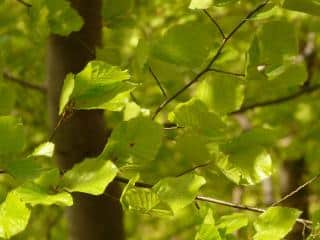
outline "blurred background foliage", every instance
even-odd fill
[[[310,15],[295,9],[296,5],[305,4],[298,1],[291,1],[287,8],[282,8],[279,1],[273,1],[262,11],[249,20],[232,38],[215,64],[215,68],[240,74],[238,76],[212,72],[207,74],[196,84],[179,96],[159,116],[159,122],[168,124],[167,113],[174,111],[173,119],[177,122],[178,114],[188,114],[191,108],[199,110],[199,119],[193,120],[205,128],[191,131],[183,129],[165,130],[164,144],[153,162],[139,169],[141,180],[152,184],[167,176],[175,176],[196,165],[210,163],[196,171],[208,181],[202,191],[206,195],[255,206],[267,207],[271,200],[279,199],[281,194],[280,183],[283,176],[281,169],[283,162],[304,159],[305,165],[302,175],[303,182],[320,172],[320,120],[320,110],[319,93],[306,94],[292,100],[252,110],[236,115],[229,115],[241,107],[293,94],[304,86],[312,86],[320,83],[319,72],[320,68],[319,53],[320,15],[320,10],[313,9]],[[104,0],[102,12],[103,20],[103,41],[97,52],[97,59],[129,70],[133,81],[141,84],[132,94],[123,112],[106,112],[107,126],[112,129],[121,121],[152,112],[164,99],[155,81],[153,74],[160,80],[168,95],[172,95],[195,76],[206,64],[222,40],[219,32],[202,10],[189,10],[190,0]],[[0,68],[2,72],[0,83],[0,111],[2,115],[11,114],[21,118],[26,136],[25,153],[29,153],[34,147],[47,140],[50,134],[45,91],[28,89],[8,79],[8,75],[46,88],[46,51],[47,39],[50,32],[66,35],[81,26],[81,19],[68,7],[61,10],[62,1],[30,0],[31,7],[27,7],[17,1],[3,0],[0,6]],[[125,223],[128,240],[193,239],[205,215],[203,208],[199,212],[195,205],[191,205],[173,217],[165,218],[126,212]],[[226,127],[223,133],[214,133],[215,140],[234,164],[246,168],[255,167],[247,159],[262,147],[272,156],[273,166],[266,166],[273,176],[257,184],[256,177],[246,173],[239,180],[238,173],[221,171],[226,165],[216,143],[207,147],[206,123],[212,123],[214,116],[209,115],[208,109],[212,114],[221,116]],[[62,208],[53,207],[36,207],[26,230],[12,239],[66,239],[68,228]],[[221,26],[225,33],[229,33],[261,0],[248,0],[243,1],[219,1],[207,10]],[[311,216],[319,209],[319,184],[313,184],[308,191],[309,209]],[[15,186],[10,177],[0,176],[0,201],[4,200],[8,191]],[[228,239],[252,239],[254,226],[250,225],[233,235],[228,235]],[[210,205],[218,224],[222,221],[221,216],[231,214],[233,210],[219,206]],[[197,101],[189,102],[177,109],[177,104],[188,101],[191,96],[202,101],[208,114],[201,112]],[[51,160],[44,158],[41,166],[54,166]],[[219,159],[216,165],[211,163],[213,159]],[[128,170],[124,175],[129,176],[134,175]],[[255,213],[245,215],[254,218]],[[245,187],[236,183],[251,185]],[[87,48],[90,53],[96,50]],[[61,24],[62,18],[66,24]]]

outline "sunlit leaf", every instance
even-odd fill
[[[30,211],[28,207],[26,207],[25,203],[20,199],[18,195],[12,192],[7,195],[7,196],[6,200],[0,205],[0,237],[3,238],[8,239],[24,230],[26,227],[29,220],[30,215]]]
[[[136,84],[127,81],[130,77],[127,71],[123,71],[118,67],[110,65],[101,61],[90,61],[87,65],[81,72],[75,75],[71,74],[67,75],[61,96],[60,105],[60,114],[69,102],[74,109],[106,109],[115,111],[121,109],[128,100],[128,93],[136,87]]]
[[[62,178],[61,186],[71,192],[81,192],[88,193],[94,195],[99,195],[103,193],[106,188],[112,181],[115,177],[118,171],[117,167],[110,161],[103,160],[99,159],[86,159],[80,163],[76,164],[72,169],[66,172]]]
[[[174,213],[177,213],[181,209],[185,207],[191,203],[195,198],[199,190],[206,182],[204,178],[200,176],[193,174],[188,174],[178,177],[171,177],[162,179],[152,188],[159,196],[160,200],[168,204]]]
[[[208,209],[207,213],[196,235],[195,240],[220,240],[222,239],[216,226],[215,225],[215,221],[213,217],[213,213],[211,209]]]
[[[72,195],[64,191],[60,192],[54,189],[51,189],[51,191],[40,186],[35,184],[24,184],[24,185],[14,190],[15,194],[17,194],[22,201],[29,204],[33,206],[36,205],[53,205],[53,204],[61,206],[70,206],[73,204]]]
[[[46,142],[40,145],[36,148],[34,150],[32,154],[30,155],[33,156],[41,156],[52,157],[54,152],[54,144],[51,142]]]
[[[297,219],[301,213],[299,210],[290,208],[280,207],[270,207],[265,213],[261,214],[257,220],[254,224],[254,226],[257,232],[253,239],[258,240],[267,240],[271,239],[275,240],[279,240],[286,236],[293,227]]]
[[[156,155],[161,144],[162,138],[162,129],[160,125],[147,118],[140,117],[124,122],[120,123],[113,131],[109,139],[105,149],[100,158],[108,159],[107,158],[116,160],[118,166],[135,167],[142,165],[147,164],[154,159]]]

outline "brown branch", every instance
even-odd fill
[[[162,85],[159,79],[154,72],[151,67],[150,65],[148,68],[150,73],[153,77],[155,80],[157,84],[160,89],[161,92],[166,99],[168,97],[166,91]]]
[[[244,210],[254,212],[260,213],[264,213],[266,210],[261,208],[251,207],[243,205],[225,201],[219,199],[198,195],[194,200],[206,202],[228,207],[240,210]],[[311,224],[312,226],[312,221],[306,219],[298,218],[297,220],[296,218],[296,222],[301,224],[309,228]],[[135,185],[137,187],[146,188],[150,189],[154,186],[151,184],[146,183],[142,182],[136,182]],[[114,180],[118,182],[127,184],[130,180],[123,177],[121,177],[117,176]]]
[[[175,176],[178,177],[179,177],[194,171],[197,169],[201,168],[206,167],[212,163],[211,161],[209,162],[195,166],[189,169],[188,169],[177,175]]]
[[[251,207],[245,205],[237,204],[221,200],[209,197],[201,196],[197,196],[196,199],[197,200],[212,203],[219,205],[220,205],[233,208],[240,210],[244,210],[254,212],[260,213],[264,213],[266,210],[261,208]],[[311,224],[312,226],[312,221],[305,219],[300,218],[296,219],[296,222],[308,227],[309,228]]]
[[[285,196],[278,201],[272,204],[271,206],[275,206],[280,204],[281,203],[294,195],[305,188],[306,187],[314,182],[320,178],[320,174],[316,176],[315,176],[300,186],[296,188],[296,189]]]
[[[309,94],[320,90],[320,85],[316,85],[308,87],[302,88],[298,91],[290,95],[284,97],[276,98],[278,99],[269,100],[262,102],[254,103],[250,105],[244,106],[238,110],[232,112],[229,114],[234,114],[243,113],[248,111],[259,107],[263,107],[275,105],[283,103],[288,101],[293,100],[307,94]]]
[[[217,28],[219,32],[222,37],[222,39],[225,39],[226,37],[223,30],[216,20],[213,18],[207,10],[203,10],[203,11],[205,14]]]
[[[245,77],[245,74],[241,73],[236,73],[222,70],[214,68],[211,68],[207,71],[212,71],[214,72],[221,73],[229,75],[231,75],[239,77]]]
[[[15,0],[18,2],[25,6],[25,7],[30,8],[32,7],[32,4],[28,3],[23,0]]]
[[[3,72],[3,78],[8,81],[15,83],[25,88],[26,88],[37,91],[43,94],[46,94],[47,92],[47,88],[43,86],[42,86],[27,82],[21,79],[14,76],[7,72]]]
[[[226,45],[236,32],[250,19],[258,12],[262,9],[268,4],[269,0],[267,0],[263,2],[263,3],[259,5],[252,11],[237,25],[234,28],[223,40],[220,46],[217,50],[215,54],[207,66],[201,71],[188,83],[180,89],[174,94],[159,105],[152,116],[152,119],[155,119],[158,114],[170,103],[174,100],[185,91],[191,87],[194,83],[198,82],[201,77],[209,71],[211,67],[217,60],[221,54]]]

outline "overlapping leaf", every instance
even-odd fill
[[[205,63],[210,54],[214,49],[218,47],[219,41],[219,33],[216,28],[213,28],[211,24],[195,22],[187,22],[187,23],[180,25],[175,26],[171,28],[166,32],[162,38],[155,42],[152,49],[152,55],[158,59],[182,66],[191,68],[195,68],[199,67]]]
[[[292,208],[278,207],[271,207],[264,213],[260,215],[258,219],[254,224],[254,226],[257,232],[253,239],[258,240],[267,240],[271,239],[275,240],[279,240],[286,236],[293,227],[297,218],[298,218],[301,213],[301,211]]]
[[[213,213],[211,209],[208,209],[207,213],[196,235],[195,240],[220,240],[222,239],[217,228],[215,224],[215,221],[213,217]]]
[[[94,195],[99,195],[103,193],[106,188],[112,181],[115,177],[118,171],[117,167],[110,161],[99,159],[86,159],[80,163],[76,164],[72,169],[66,172],[62,178],[61,187],[66,189],[71,192],[81,192],[88,193]]]
[[[169,205],[173,212],[176,213],[181,209],[185,207],[191,203],[195,198],[199,190],[206,182],[204,178],[200,176],[190,173],[192,174],[188,174],[178,177],[171,177],[162,179],[153,187],[153,191],[155,191],[159,197],[161,201]]]
[[[154,159],[158,151],[162,141],[162,127],[158,124],[152,121],[149,118],[139,117],[121,123],[114,129],[104,151],[100,157],[104,159],[111,159],[116,160],[118,166],[133,167],[137,167],[142,165],[147,164]]]
[[[62,113],[67,104],[71,103],[72,107],[76,109],[96,109],[121,110],[128,98],[128,93],[136,87],[136,84],[127,81],[130,77],[127,71],[123,71],[118,67],[110,65],[101,61],[93,61],[88,63],[86,67],[79,73],[75,75],[71,74],[67,75],[62,92],[60,102],[60,113]]]
[[[25,184],[18,188],[14,190],[15,194],[17,194],[22,201],[29,204],[33,206],[36,205],[51,205],[55,204],[61,206],[70,206],[74,203],[73,202],[71,194],[68,193],[63,191],[61,192],[55,192],[54,189],[47,189],[42,187],[38,185],[29,183],[30,184]]]
[[[174,111],[170,113],[168,118],[172,122],[174,122],[180,126],[193,131],[197,132],[202,135],[218,139],[225,136],[226,126],[220,117],[214,113],[208,111],[207,106],[201,101],[197,99],[192,99],[185,103],[178,104],[174,110]]]

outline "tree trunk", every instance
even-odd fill
[[[85,22],[84,27],[78,32],[73,33],[67,37],[63,37],[55,35],[50,36],[48,48],[48,89],[49,111],[52,127],[56,126],[58,119],[58,110],[60,94],[64,79],[67,73],[77,73],[83,69],[89,60],[94,59],[94,50],[96,46],[100,44],[102,28],[101,9],[101,0],[72,0],[71,4],[76,9],[83,18]],[[108,135],[104,120],[102,111],[76,111],[73,115],[60,126],[57,131],[53,140],[56,145],[55,156],[60,167],[64,170],[71,168],[74,164],[83,160],[84,158],[96,156],[100,153],[105,145]],[[74,199],[74,205],[68,211],[68,215],[70,234],[70,239],[75,240],[120,240],[124,239],[122,219],[122,211],[119,202],[109,197],[103,196],[92,196],[78,193],[73,195]],[[119,186],[114,183],[107,190],[112,196],[119,197],[120,192]]]
[[[306,172],[305,160],[302,157],[301,159],[289,161],[289,160],[284,162],[281,171],[281,193],[282,197],[283,197],[290,193],[304,183],[304,179],[303,177]],[[309,206],[308,197],[309,194],[308,187],[306,187],[291,197],[284,201],[281,205],[299,209],[304,213],[300,216],[303,218],[308,219],[308,210]],[[296,224],[294,228],[291,232],[286,238],[288,240],[298,240],[303,239],[303,226],[300,224]],[[305,235],[309,234],[306,230]]]

